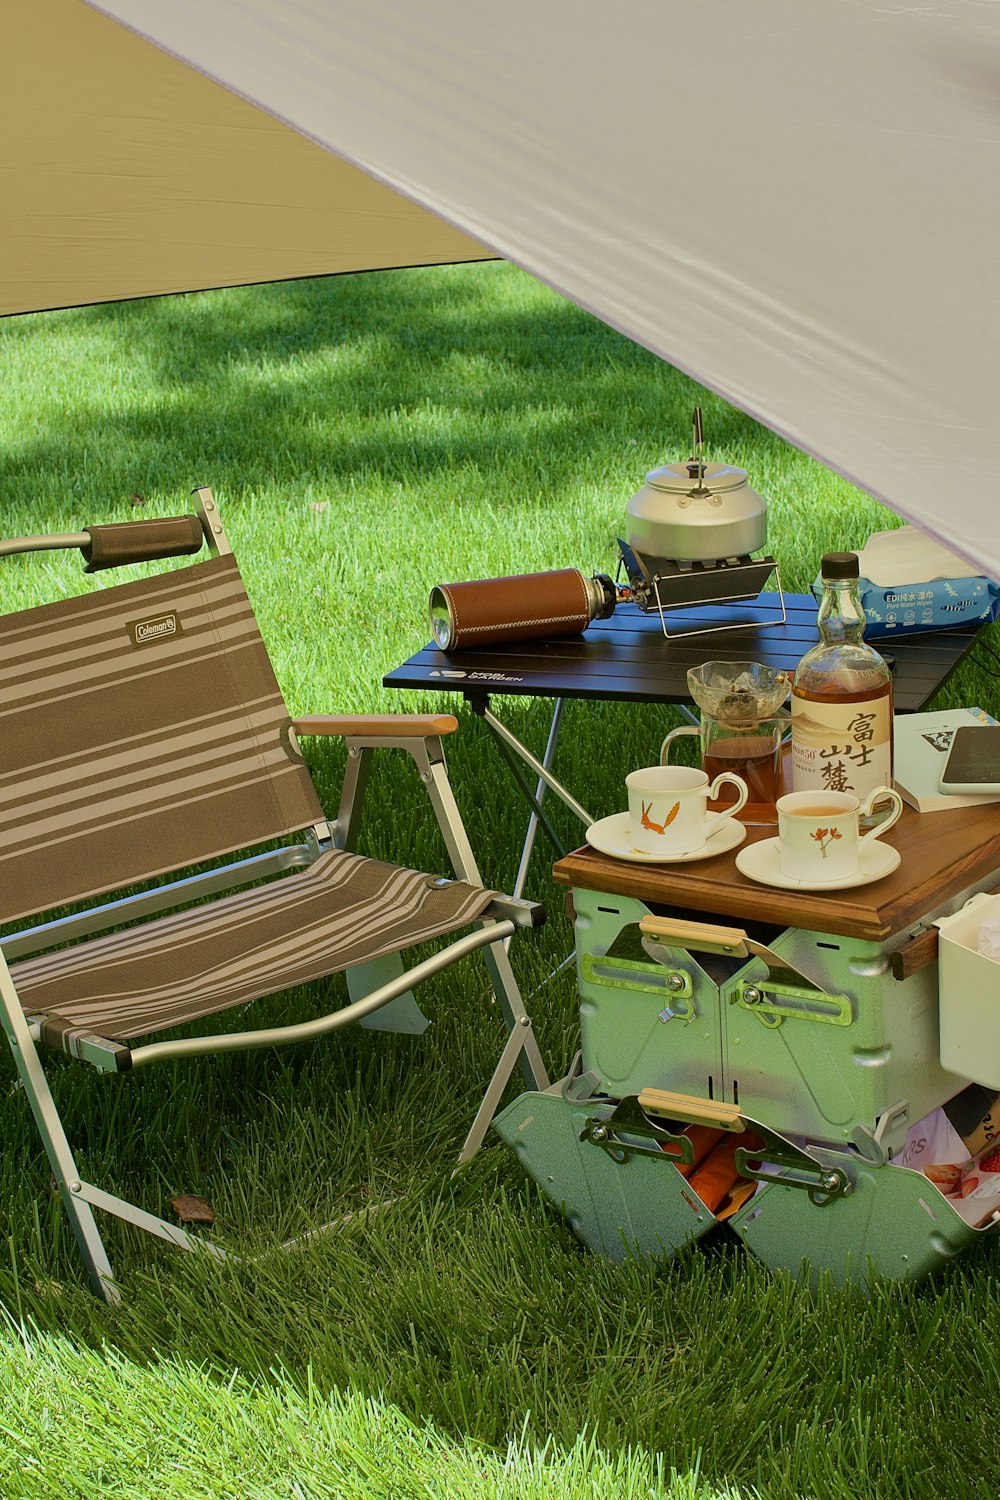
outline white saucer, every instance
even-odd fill
[[[622,812],[603,819],[589,827],[586,834],[587,842],[600,852],[632,862],[648,864],[668,864],[692,862],[707,859],[737,847],[745,841],[747,831],[743,825],[732,819],[723,824],[700,848],[684,854],[673,853],[663,854],[648,853],[634,848],[631,842],[629,813]]]
[[[858,887],[880,880],[893,872],[900,864],[901,856],[898,850],[880,840],[876,840],[862,849],[860,872],[828,881],[797,879],[785,875],[780,871],[778,849],[779,840],[775,837],[754,844],[740,851],[736,858],[736,867],[748,878],[762,884],[792,890],[828,891]]]

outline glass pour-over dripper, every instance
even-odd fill
[[[780,748],[790,717],[779,710],[791,687],[788,674],[752,661],[710,661],[688,671],[687,679],[692,698],[701,711],[701,726],[683,726],[668,734],[661,749],[661,763],[668,763],[670,743],[681,735],[700,735],[702,768],[712,780],[723,770],[737,772],[747,783],[749,794],[747,820],[760,821],[763,812],[767,821],[774,821],[774,804],[779,793]]]
[[[775,714],[788,695],[790,684],[789,674],[751,661],[710,661],[687,671],[687,682],[693,699],[706,716],[734,725],[753,725]]]

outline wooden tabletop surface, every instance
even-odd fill
[[[642,865],[606,856],[586,845],[556,862],[552,875],[558,884],[630,896],[656,905],[883,942],[940,909],[950,899],[994,874],[1000,886],[1000,802],[921,815],[908,807],[884,839],[900,851],[902,863],[894,873],[870,885],[828,893],[783,890],[753,882],[736,869],[737,850],[685,865]],[[748,827],[747,843],[775,836],[774,827]]]

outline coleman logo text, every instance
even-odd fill
[[[127,629],[134,645],[151,644],[178,635],[180,631],[180,626],[175,612],[135,622],[128,623]]]

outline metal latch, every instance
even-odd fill
[[[748,1123],[736,1107],[673,1095],[662,1095],[662,1107],[694,1114],[724,1130],[742,1132],[746,1124],[763,1140],[756,1146],[738,1146],[733,1160],[739,1177],[753,1181],[804,1189],[815,1206],[822,1207],[850,1192],[852,1184],[846,1169],[820,1164],[756,1121]],[[618,1103],[609,1115],[589,1117],[579,1138],[599,1147],[621,1166],[634,1156],[645,1156],[688,1166],[693,1164],[693,1142],[687,1134],[676,1134],[651,1122],[642,1108],[641,1097],[629,1096]],[[648,1091],[649,1100],[655,1100],[658,1091]]]
[[[659,1017],[663,1020],[678,1018],[687,1022],[696,1018],[691,975],[683,969],[609,954],[601,956],[585,953],[580,959],[580,973],[583,980],[596,985],[605,986],[633,992],[654,995],[666,1003]]]
[[[674,1134],[647,1119],[634,1095],[622,1099],[609,1116],[588,1118],[580,1137],[580,1141],[587,1141],[602,1148],[619,1166],[635,1155],[648,1156],[689,1166],[693,1165],[694,1160],[692,1140],[687,1136]]]
[[[740,980],[729,1001],[753,1012],[762,1025],[771,1029],[778,1027],[785,1018],[800,1019],[841,1026],[851,1026],[853,1018],[852,1004],[848,996],[830,993],[814,988],[779,982],[769,977],[761,981]]]
[[[729,1001],[754,1010],[762,1024],[773,1029],[785,1018],[806,1019],[840,1025],[851,1025],[853,1018],[852,1004],[848,996],[827,994],[809,975],[802,972],[786,957],[738,928],[725,928],[692,920],[648,915],[639,924],[644,949],[652,956],[665,960],[670,947],[680,947],[692,952],[706,952],[736,959],[757,959],[767,966],[764,978],[742,980]]]
[[[873,1139],[889,1157],[899,1154],[905,1146],[909,1127],[909,1100],[901,1100],[881,1114],[878,1120]]]
[[[874,1131],[862,1124],[855,1128],[853,1138],[860,1151],[869,1160],[881,1166],[901,1152],[906,1144],[910,1120],[909,1101],[903,1098],[887,1109],[878,1117]]]
[[[735,1167],[741,1177],[765,1183],[773,1183],[805,1190],[814,1206],[822,1207],[847,1194],[851,1188],[851,1182],[844,1168],[819,1165],[803,1154],[791,1149],[786,1151],[776,1150],[772,1146],[765,1151],[756,1151],[743,1147],[736,1148]],[[775,1167],[780,1170],[780,1176],[765,1169]]]

